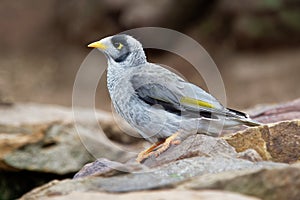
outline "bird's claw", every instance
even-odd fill
[[[182,140],[178,139],[179,132],[177,132],[169,137],[163,142],[157,143],[153,145],[149,148],[148,149],[143,151],[140,153],[139,154],[136,160],[137,162],[141,163],[148,158],[153,156],[156,158],[168,149],[173,145],[177,145],[181,143],[181,141]]]

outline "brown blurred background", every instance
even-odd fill
[[[145,26],[156,26],[174,29],[184,33],[193,38],[205,47],[216,63],[224,80],[228,99],[228,105],[234,108],[243,109],[261,103],[275,103],[294,99],[300,96],[300,0],[294,0],[174,0],[92,0],[88,1],[72,0],[67,1],[53,0],[37,0],[17,1],[1,0],[0,6],[0,102],[27,101],[58,104],[70,106],[72,102],[72,88],[76,73],[83,60],[90,51],[86,46],[89,42],[133,28]],[[186,61],[166,52],[152,51],[146,51],[150,61],[161,63],[174,67],[191,81],[205,87],[191,69]],[[110,109],[109,98],[105,87],[99,87],[97,94],[97,108]]]

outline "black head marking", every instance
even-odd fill
[[[121,44],[124,46],[118,50],[122,50],[124,48],[128,48],[127,38],[126,38],[127,36],[123,34],[119,34],[121,35],[116,35],[112,37],[111,41],[114,47],[118,49],[119,45]]]
[[[130,54],[131,53],[130,50],[127,40],[127,36],[123,34],[119,34],[112,37],[111,41],[113,46],[119,51],[119,56],[116,58],[113,59],[117,62],[121,62],[125,60]]]
[[[129,56],[130,52],[126,52],[128,53],[120,54],[122,55],[114,59],[116,62],[124,62],[122,61],[127,60],[125,59]]]

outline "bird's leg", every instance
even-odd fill
[[[176,145],[180,144],[181,140],[180,135],[180,130],[169,137],[164,140],[165,141],[160,141],[152,145],[152,146],[145,150],[140,153],[139,154],[136,160],[136,161],[140,163],[142,162],[149,157],[154,154],[155,156],[156,157],[167,150],[171,145]]]
[[[147,158],[148,158],[152,151],[159,146],[165,142],[161,140],[153,144],[147,149],[139,153],[137,159],[136,157],[136,161],[140,163]]]
[[[180,132],[179,131],[175,133],[167,138],[166,139],[161,145],[156,148],[154,152],[152,152],[156,157],[160,155],[160,154],[164,152],[172,145],[177,145],[181,143],[181,140],[179,136],[180,136]]]

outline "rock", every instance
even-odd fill
[[[293,121],[281,122],[273,124],[262,126],[250,128],[237,133],[231,136],[224,137],[227,142],[236,149],[237,152],[242,152],[248,149],[253,149],[257,151],[264,160],[271,160],[277,162],[292,163],[296,162],[300,160],[300,150],[299,146],[300,142],[300,120],[295,120]]]
[[[262,161],[263,161],[262,157],[253,149],[248,149],[242,152],[238,153],[237,157],[240,158],[255,162]]]
[[[89,176],[109,176],[118,172],[118,171],[127,172],[134,172],[141,169],[145,167],[151,168],[156,167],[179,160],[186,158],[203,156],[205,157],[224,156],[233,158],[238,157],[250,160],[262,160],[256,157],[259,157],[259,155],[252,155],[257,154],[255,150],[247,153],[247,151],[239,153],[223,139],[200,134],[196,135],[192,135],[182,141],[180,145],[174,145],[161,154],[157,157],[153,154],[143,162],[143,165],[138,165],[138,163],[133,159],[124,164],[119,163],[110,161],[106,159],[99,159],[92,163],[88,164],[78,172],[75,176],[75,178]]]
[[[0,160],[2,169],[25,170],[45,172],[49,173],[64,174],[78,171],[84,164],[95,159],[89,154],[97,151],[105,157],[115,160],[124,156],[126,162],[126,152],[119,150],[111,144],[112,143],[103,136],[100,140],[95,139],[96,129],[98,120],[106,122],[112,118],[110,114],[104,113],[97,113],[95,124],[93,124],[93,120],[88,120],[88,110],[84,110],[80,111],[82,117],[75,123],[73,119],[73,114],[71,109],[55,106],[32,104],[18,104],[10,108],[1,108],[0,114],[7,117],[0,119],[1,124],[0,129],[1,136],[0,141]]]
[[[107,178],[103,177],[87,177],[78,179],[58,181],[52,182],[39,188],[37,188],[26,194],[21,199],[38,199],[42,197],[47,197],[55,195],[67,195],[74,191],[78,191],[87,192],[91,191],[104,192],[127,192],[143,190],[170,188],[175,187],[179,184],[192,178],[193,177],[210,173],[218,173],[226,171],[236,171],[244,169],[250,169],[273,168],[287,166],[283,164],[268,162],[260,162],[254,163],[246,160],[219,156],[213,157],[196,157],[179,160],[156,168],[145,170],[145,169],[133,173],[115,176]]]
[[[116,200],[114,199],[123,200],[142,199],[146,200],[159,199],[182,200],[182,199],[197,200],[195,199],[208,200],[214,199],[233,200],[258,200],[258,198],[243,195],[229,192],[211,190],[197,191],[185,191],[169,190],[164,191],[150,191],[136,192],[125,194],[113,194],[94,192],[90,192],[86,193],[82,192],[73,192],[67,195],[63,196],[56,196],[45,198],[51,200],[66,200],[71,199],[75,200],[90,199],[97,199]]]
[[[297,189],[299,186],[297,179],[299,179],[299,165],[290,165],[277,162],[293,163],[299,160],[299,120],[292,121],[280,122],[272,124],[249,128],[238,132],[232,135],[217,138],[199,134],[189,136],[178,145],[174,145],[158,156],[159,157],[152,156],[144,161],[142,165],[135,162],[133,158],[126,162],[121,163],[105,159],[99,159],[92,163],[88,164],[78,172],[72,180],[68,179],[61,181],[54,181],[33,190],[22,197],[22,199],[58,198],[71,198],[90,197],[90,195],[107,195],[107,193],[122,193],[127,192],[129,197],[133,198],[138,197],[140,193],[135,193],[138,191],[157,190],[174,189],[181,191],[187,192],[191,190],[208,189],[216,189],[232,191],[265,199],[279,199],[283,197],[279,189],[288,187],[289,197],[293,198],[299,195]],[[112,197],[107,196],[107,198],[128,198],[121,196],[125,194],[111,194]],[[271,112],[263,112],[266,114]],[[73,193],[78,191],[81,193]]]
[[[17,146],[15,149],[10,149],[10,152],[5,154],[2,161],[7,167],[5,169],[13,168],[19,170],[25,170],[48,173],[62,174],[66,174],[74,172],[82,167],[85,163],[93,160],[92,156],[89,153],[82,145],[76,133],[75,127],[69,124],[54,123],[45,126],[43,129],[38,129],[28,134],[32,137],[26,137],[26,134],[14,137],[12,143],[14,146],[14,141],[24,139],[22,144]],[[82,131],[88,131],[87,129]],[[3,144],[7,146],[7,143]]]
[[[4,106],[0,107],[0,114],[7,117],[0,118],[0,125],[6,126],[17,127],[23,125],[28,125],[45,124],[55,122],[72,123],[74,122],[73,115],[73,110],[70,108],[61,106],[53,105],[46,105],[34,103],[27,103],[25,104],[17,103],[10,106]],[[89,126],[94,128],[98,126],[98,122],[100,123],[101,127],[108,138],[111,138],[115,141],[121,143],[130,144],[134,143],[138,141],[136,137],[132,137],[127,134],[123,134],[123,131],[136,133],[125,121],[121,119],[117,116],[113,116],[111,113],[97,110],[94,116],[94,110],[88,109],[83,109],[77,108],[79,115],[76,116],[76,120],[84,125]]]
[[[153,155],[145,160],[143,164],[149,167],[157,166],[174,161],[186,158],[201,156],[211,157],[215,156],[220,155],[231,157],[233,157],[237,155],[236,151],[224,140],[220,138],[213,137],[201,134],[196,134],[190,136],[186,139],[181,142],[181,144],[172,146],[160,155],[156,157]]]
[[[102,176],[100,175],[109,176],[114,175],[118,173],[119,171],[112,167],[109,167],[115,164],[113,163],[115,162],[109,161],[110,160],[100,158],[95,161],[91,163],[86,164],[81,170],[74,175],[74,178],[79,178],[87,176]],[[116,163],[116,165],[121,165],[121,163]]]
[[[104,157],[123,162],[134,156],[106,138],[104,134],[100,134],[98,127],[98,120],[107,124],[114,123],[112,115],[105,112],[96,112],[85,109],[78,109],[76,121],[74,121],[72,109],[59,106],[35,104],[19,104],[17,103],[11,106],[0,106],[0,115],[5,117],[0,117],[0,177],[2,181],[0,185],[0,191],[6,191],[1,193],[0,198],[9,199],[16,198],[25,192],[50,180],[71,177],[87,163],[94,161],[96,157]],[[32,177],[27,179],[32,181],[28,183],[18,180],[27,177]],[[113,129],[121,134],[121,130]],[[90,116],[96,116],[94,119]]]
[[[137,171],[143,169],[144,167],[138,163],[137,162],[133,162],[124,164],[118,162],[114,162],[107,159],[101,158],[93,162],[85,165],[80,171],[75,174],[74,179],[89,176],[101,176],[105,177],[112,176],[118,174],[124,173]]]
[[[87,165],[78,172],[73,180],[54,181],[35,189],[24,195],[22,199],[37,199],[56,196],[73,195],[74,191],[79,191],[85,193],[96,192],[100,193],[107,192],[111,193],[132,192],[157,189],[182,188],[180,185],[199,179],[203,176],[212,176],[211,181],[209,177],[199,184],[208,189],[216,189],[214,183],[223,182],[237,178],[258,175],[264,177],[264,173],[272,173],[271,179],[266,181],[278,188],[278,184],[272,177],[276,177],[276,173],[282,173],[289,177],[293,175],[298,178],[298,167],[290,169],[288,164],[278,162],[292,163],[299,160],[298,146],[299,142],[299,120],[283,122],[250,128],[229,136],[218,138],[200,134],[190,136],[177,145],[172,146],[157,157],[153,156],[145,160],[143,164],[137,164],[134,160],[135,156],[119,149],[110,143],[104,135],[95,138],[96,127],[101,119],[101,113],[96,114],[96,122],[89,118],[89,111],[82,110],[75,123],[69,115],[71,111],[60,109],[61,114],[55,114],[55,106],[51,111],[52,118],[48,116],[43,106],[30,105],[25,107],[17,104],[7,109],[14,110],[12,114],[6,111],[5,115],[10,117],[6,119],[6,124],[14,123],[14,125],[1,124],[0,129],[3,134],[2,146],[3,150],[1,169],[18,171],[25,170],[36,173],[50,173],[60,175],[73,172],[90,159],[94,159],[88,153],[109,159],[99,159]],[[26,111],[26,108],[30,108],[27,113],[39,113],[21,122],[26,115],[19,111]],[[267,188],[260,192],[254,194],[258,197],[268,196]],[[236,191],[246,194],[253,189],[239,190],[233,187],[232,191]],[[38,117],[38,114],[44,114],[46,118]],[[287,178],[291,183],[295,179]],[[291,196],[295,194],[291,188]],[[81,147],[82,141],[86,148]],[[226,171],[229,175],[222,176]],[[224,187],[219,187],[223,190],[228,190]],[[36,123],[41,119],[42,123]],[[240,184],[236,183],[236,188]],[[75,134],[78,130],[79,135]]]
[[[181,144],[172,146],[157,157],[153,154],[143,162],[143,165],[151,168],[155,167],[178,160],[186,158],[202,156],[208,157],[223,156],[234,158],[240,158],[255,162],[266,160],[270,160],[278,162],[286,162],[288,163],[297,161],[299,158],[299,154],[297,150],[297,135],[298,131],[293,126],[286,122],[281,122],[280,125],[266,126],[250,128],[230,136],[226,136],[222,138],[218,138],[200,134],[190,136],[181,142]],[[97,160],[97,161],[87,166],[80,171],[78,175],[79,177],[95,175],[100,175],[105,176],[110,175],[112,167],[114,173],[116,173],[116,164],[109,164],[111,167],[107,172],[107,160],[103,164],[103,160]],[[117,164],[117,166],[122,167],[121,171],[129,172],[136,171],[139,167],[132,167],[135,162],[133,161],[123,164]],[[283,126],[284,134],[278,126]],[[273,143],[274,139],[277,143]],[[279,151],[281,148],[284,150]]]
[[[257,108],[252,109],[248,112],[251,117],[256,120],[263,123],[271,123],[288,120],[299,119],[300,119],[300,99],[296,99],[296,100],[284,103],[283,104],[273,105],[257,106]]]
[[[215,189],[231,191],[253,196],[268,200],[296,199],[298,199],[300,194],[300,165],[293,165],[287,167],[272,169],[257,169],[245,170],[238,172],[227,172],[216,174],[209,174],[195,178],[189,182],[179,186],[179,189],[192,189],[196,190],[209,189]]]

